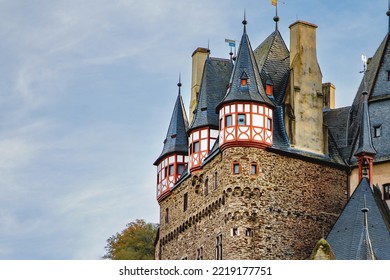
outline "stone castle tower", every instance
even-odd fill
[[[198,48],[193,54],[190,118],[188,122],[181,96],[181,83],[162,152],[154,163],[157,167],[157,197],[160,207],[160,227],[156,242],[156,259],[305,259],[309,258],[318,241],[331,231],[348,200],[351,169],[360,174],[359,180],[363,180],[364,159],[370,159],[369,182],[373,184],[373,168],[375,153],[366,153],[367,141],[371,141],[366,128],[355,134],[356,139],[365,139],[352,143],[349,149],[359,160],[347,161],[335,139],[338,133],[327,128],[332,122],[332,127],[342,127],[344,123],[334,125],[335,116],[345,112],[334,108],[335,87],[330,83],[322,83],[322,74],[316,56],[316,25],[299,20],[290,26],[290,51],[286,46],[276,23],[276,28],[256,49],[252,48],[247,30],[247,20],[243,19],[243,32],[236,59],[213,58],[207,49]],[[357,122],[370,126],[368,114],[368,103],[364,103],[366,117],[356,118]],[[339,239],[332,232],[332,238]]]

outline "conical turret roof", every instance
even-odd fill
[[[236,61],[233,71],[229,88],[224,98],[218,106],[217,111],[222,104],[235,101],[252,101],[266,104],[274,107],[274,105],[270,99],[266,94],[261,80],[258,68],[250,42],[249,38],[246,32],[246,20],[244,20],[244,31],[242,36]],[[247,79],[247,86],[241,86],[241,78]]]
[[[162,152],[153,165],[157,165],[158,163],[164,156],[175,153],[179,153],[183,154],[188,153],[188,139],[187,137],[188,121],[180,90],[181,84],[179,81],[178,85],[179,87],[179,92],[176,100],[171,119],[164,143],[164,146]]]

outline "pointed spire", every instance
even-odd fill
[[[367,91],[363,91],[363,100],[361,112],[360,132],[359,137],[359,145],[354,155],[356,156],[367,155],[375,155],[376,151],[374,147],[373,148],[372,140],[371,129],[368,106],[368,95]]]
[[[244,31],[241,39],[235,64],[230,82],[230,86],[225,96],[217,108],[217,112],[223,104],[234,101],[253,101],[270,105],[268,106],[274,107],[273,103],[266,94],[261,80],[259,70],[254,55],[246,30],[246,26],[247,22],[245,12],[243,21],[244,27]],[[247,84],[243,85],[242,83],[242,79],[246,79]]]
[[[178,91],[178,95],[174,107],[172,115],[164,143],[163,149],[160,155],[157,159],[154,164],[158,165],[161,159],[168,155],[173,153],[186,154],[188,153],[188,139],[187,137],[188,121],[184,105],[181,94],[181,78],[179,75]]]
[[[357,253],[357,259],[366,260],[375,260],[376,258],[373,250],[372,243],[369,233],[368,224],[368,212],[369,210],[366,205],[366,195],[364,195],[364,206],[361,210],[363,213],[363,228],[360,241],[359,246]]]

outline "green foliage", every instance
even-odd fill
[[[107,239],[106,254],[102,257],[106,259],[121,260],[150,260],[154,259],[154,243],[157,232],[158,226],[159,225],[148,223],[141,219],[137,220],[126,225],[126,227],[121,233],[117,233],[109,238]]]

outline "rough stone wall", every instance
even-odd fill
[[[318,240],[329,232],[347,200],[346,194],[347,178],[345,171],[336,168],[259,149],[242,147],[238,148],[228,148],[207,164],[202,171],[194,174],[173,191],[172,195],[160,203],[160,227],[161,259],[197,259],[197,249],[203,247],[203,259],[214,259],[216,236],[221,232],[223,241],[223,259],[307,259]],[[232,174],[232,162],[241,164],[241,174]],[[188,210],[183,212],[183,194],[188,192]],[[251,164],[257,164],[259,173],[255,175],[250,174]],[[209,194],[204,196],[203,187],[208,177]],[[169,208],[169,224],[164,223],[166,208]],[[214,175],[216,171],[218,175],[218,185],[214,191]]]

